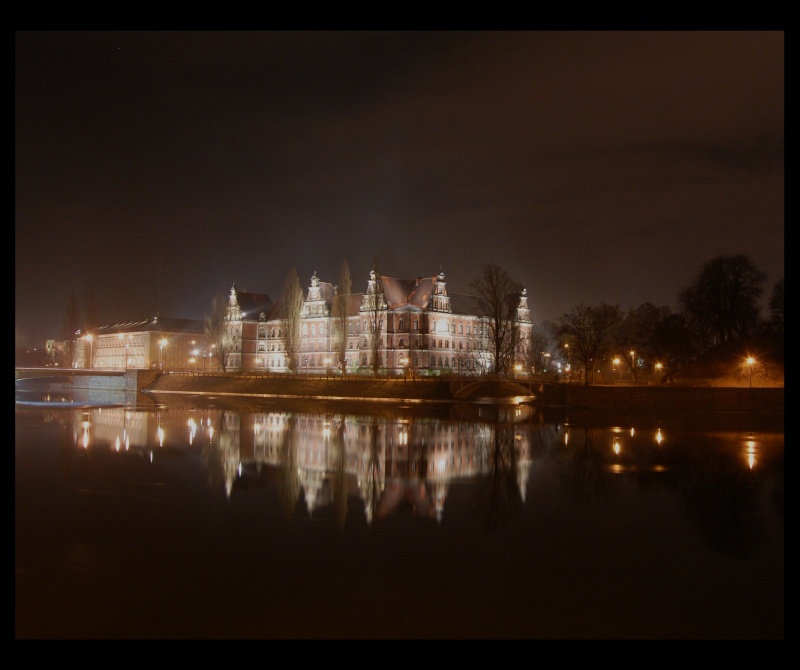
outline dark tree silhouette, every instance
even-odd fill
[[[768,306],[770,311],[770,320],[776,332],[782,335],[784,331],[784,277],[781,277],[774,285],[768,302]]]
[[[693,283],[680,291],[679,302],[689,325],[697,332],[706,348],[716,347],[732,339],[746,338],[756,330],[759,318],[758,301],[762,295],[766,274],[754,265],[746,254],[721,255],[705,263]]]

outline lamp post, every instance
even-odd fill
[[[612,361],[612,378],[611,380],[613,384],[613,376],[617,366],[619,365],[620,361],[619,357],[615,357]]]
[[[631,371],[634,382],[636,380],[635,369],[635,354],[634,350],[630,350],[631,360]]]
[[[89,342],[90,349],[90,353],[88,362],[88,366],[90,369],[93,368],[93,337],[90,333],[85,336],[85,340]]]
[[[159,368],[163,371],[163,348],[167,345],[168,341],[163,337],[159,342]]]
[[[752,388],[752,374],[753,366],[757,361],[751,356],[746,357],[746,363],[748,367],[749,373],[749,388]]]

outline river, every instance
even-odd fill
[[[15,407],[15,631],[17,639],[784,639],[784,417],[722,412],[697,417],[586,413],[570,415],[529,406],[492,407],[488,405],[388,406],[176,398],[150,406],[112,395],[87,402],[68,394],[17,393]]]

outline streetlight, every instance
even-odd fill
[[[163,370],[163,351],[164,347],[169,343],[164,337],[159,342],[159,368]]]
[[[90,348],[89,364],[88,367],[93,369],[93,337],[90,333],[85,336],[85,340],[89,342]]]
[[[631,360],[631,368],[632,376],[634,380],[634,382],[636,377],[635,374],[635,354],[634,350],[630,350]]]
[[[756,362],[756,359],[749,355],[746,359],[746,364],[748,365],[749,375],[749,387],[752,388],[752,376],[753,366]]]
[[[619,364],[620,363],[620,359],[616,356],[612,361],[612,383],[613,381],[613,374],[616,368]]]

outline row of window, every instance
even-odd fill
[[[479,368],[479,362],[473,358],[431,356],[430,367],[449,367],[461,369],[475,369]],[[323,368],[332,364],[329,356],[304,356],[301,360],[301,366],[311,368]],[[283,367],[285,361],[281,358],[258,358],[258,365],[272,368]],[[370,365],[372,358],[366,354],[361,354],[360,363],[364,367]],[[419,356],[415,356],[408,362],[414,367],[420,367]],[[345,364],[349,366],[354,363],[358,363],[358,357],[354,359],[345,357]]]
[[[303,324],[301,328],[301,336],[308,336],[310,331],[310,336],[325,335],[325,325],[320,323],[318,331],[316,324],[312,324],[309,329],[308,324]],[[465,334],[464,323],[453,323],[448,327],[447,321],[440,321],[440,326],[443,326],[441,332],[450,332],[454,334]],[[369,333],[371,330],[369,322],[364,322],[363,325],[359,322],[349,324],[349,334],[360,334],[363,326],[363,332]],[[270,328],[269,334],[269,338],[282,337],[282,328]],[[405,322],[403,318],[399,318],[397,331],[401,332],[405,331]],[[265,327],[260,327],[258,333],[258,338],[266,338],[267,331]],[[419,319],[413,319],[413,332],[419,332]],[[436,320],[431,320],[431,332],[436,332]],[[466,335],[471,335],[471,324],[466,324]],[[476,327],[475,335],[480,334],[480,328]]]
[[[326,351],[325,342],[311,342],[301,341],[301,351]],[[365,349],[369,347],[367,338],[363,338],[360,343],[351,339],[348,343],[348,349],[363,348]],[[431,340],[431,348],[447,349],[451,348],[450,340]],[[477,344],[467,341],[465,347],[463,342],[458,342],[458,350],[468,350],[472,349],[476,350],[479,348]],[[271,343],[269,346],[269,351],[282,351],[283,347],[279,344]],[[267,351],[266,344],[262,342],[258,342],[258,352],[263,353]],[[406,340],[400,337],[397,347],[401,349],[406,347]],[[420,341],[418,337],[414,343],[409,342],[409,346],[415,346],[420,349]],[[380,349],[384,347],[384,342],[382,339],[379,344]],[[452,342],[452,348],[456,350],[456,343]]]

